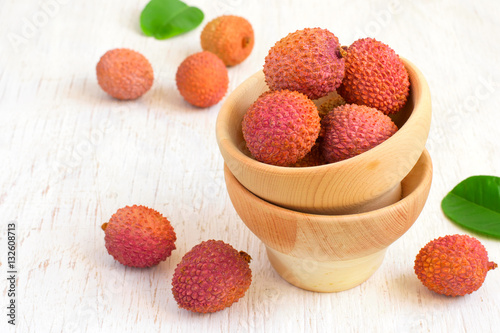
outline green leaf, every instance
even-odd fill
[[[442,201],[441,206],[444,213],[450,220],[461,226],[480,233],[495,237],[500,238],[500,178],[493,176],[472,176],[459,183],[453,190],[446,195]]]
[[[183,2],[178,0],[151,0],[145,7],[142,12],[140,18],[140,22],[141,28],[145,35],[153,37],[157,39],[166,39],[191,31],[201,24],[204,18],[204,14],[199,8],[189,6]]]

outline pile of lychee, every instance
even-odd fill
[[[358,155],[378,145],[393,135],[398,129],[390,117],[400,111],[408,100],[410,83],[408,73],[400,57],[387,45],[372,38],[359,39],[347,47],[341,46],[336,35],[324,28],[307,28],[289,34],[280,40],[269,50],[263,69],[269,90],[263,94],[249,107],[242,120],[242,131],[248,150],[255,159],[264,163],[280,166],[313,166],[341,161]]]
[[[201,33],[200,40],[203,51],[192,54],[183,60],[177,70],[175,79],[178,91],[186,101],[195,106],[205,108],[217,104],[226,94],[229,82],[227,66],[234,66],[240,63],[250,55],[255,42],[253,29],[251,25],[245,18],[232,15],[222,15],[207,23]],[[152,67],[148,60],[139,52],[122,48],[108,51],[101,58],[97,65],[96,70],[98,82],[101,88],[112,97],[122,100],[131,100],[136,99],[146,93],[153,86],[154,76]]]

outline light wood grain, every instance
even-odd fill
[[[305,291],[286,283],[270,265],[264,244],[243,224],[233,208],[224,183],[223,162],[215,136],[216,119],[222,103],[203,111],[186,104],[176,90],[174,78],[177,66],[188,55],[201,50],[199,37],[202,27],[175,39],[159,41],[141,35],[137,17],[147,1],[56,0],[60,8],[16,47],[10,39],[12,33],[22,36],[26,20],[31,21],[49,0],[1,0],[0,5],[0,211],[0,305],[3,310],[8,300],[6,278],[6,222],[18,221],[18,330],[8,327],[4,310],[0,311],[0,332],[284,332],[495,332],[500,326],[500,269],[490,272],[480,290],[465,297],[452,299],[431,293],[419,282],[413,271],[413,261],[420,248],[435,237],[462,232],[474,235],[484,244],[492,261],[500,262],[500,241],[459,228],[443,217],[439,201],[460,181],[474,174],[500,175],[500,146],[498,142],[500,118],[500,69],[499,64],[500,6],[497,0],[347,1],[299,0],[191,0],[186,2],[204,9],[206,21],[224,13],[245,16],[254,26],[256,42],[251,55],[242,63],[229,69],[229,93],[261,68],[269,47],[288,33],[306,27],[324,27],[334,32],[342,44],[348,45],[359,37],[372,36],[386,43],[417,66],[427,79],[432,97],[432,124],[426,146],[433,160],[434,178],[427,202],[416,223],[387,249],[382,266],[362,285],[340,293],[324,294]],[[225,311],[202,317],[177,308],[170,291],[171,276],[182,255],[197,243],[210,238],[223,240],[252,255],[253,282],[244,298]],[[106,253],[101,225],[118,209],[128,204],[145,204],[159,211],[170,219],[178,235],[177,249],[168,260],[149,270],[139,270],[122,267]],[[114,47],[128,47],[143,53],[153,65],[156,79],[151,90],[137,101],[124,103],[110,99],[97,85],[94,68],[101,55]]]

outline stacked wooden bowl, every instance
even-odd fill
[[[431,102],[429,88],[423,75],[410,61],[403,59],[410,78],[410,96],[404,108],[392,117],[399,129],[393,136],[371,150],[344,161],[312,167],[281,167],[262,163],[252,158],[247,152],[240,124],[248,107],[268,88],[262,72],[258,72],[245,81],[228,96],[219,113],[216,126],[217,141],[225,163],[226,184],[232,203],[242,220],[265,244],[271,264],[284,279],[301,288],[322,292],[341,291],[358,285],[372,275],[382,262],[386,248],[406,232],[415,221],[423,208],[429,192],[432,176],[432,161],[425,148],[431,120]]]

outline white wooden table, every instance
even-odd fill
[[[500,328],[500,269],[490,272],[483,287],[473,294],[459,298],[444,297],[426,290],[413,273],[413,261],[420,248],[435,237],[462,232],[478,237],[490,253],[490,259],[500,263],[500,241],[463,230],[446,219],[440,208],[441,199],[460,181],[475,174],[500,175],[500,4],[497,0],[471,1],[436,0],[408,1],[298,1],[190,0],[189,4],[198,6],[207,14],[202,25],[190,33],[162,42],[142,35],[137,21],[146,1],[88,0],[2,0],[0,7],[0,171],[0,251],[1,332],[245,332],[492,332]],[[204,24],[223,13],[245,16],[255,28],[256,45],[247,61],[229,69],[230,91],[262,67],[268,49],[287,33],[307,27],[322,27],[333,31],[346,46],[359,37],[372,36],[390,45],[396,52],[418,65],[427,78],[433,98],[433,120],[427,147],[434,162],[434,178],[427,204],[414,226],[389,248],[383,265],[368,281],[348,291],[328,295],[300,290],[281,279],[269,264],[263,245],[243,224],[230,203],[223,180],[223,161],[215,141],[215,122],[220,104],[207,109],[197,109],[184,102],[176,89],[174,77],[178,64],[187,56],[200,50],[199,35]],[[245,297],[228,309],[214,314],[199,315],[177,308],[170,289],[173,270],[185,252],[206,239],[221,239],[252,255],[253,282]],[[104,248],[104,234],[100,227],[119,207],[141,203],[159,211],[171,220],[178,237],[177,249],[168,260],[151,269],[129,269],[114,261]],[[153,89],[136,101],[122,102],[109,98],[97,85],[94,68],[102,53],[117,47],[129,47],[142,53],[151,61],[156,75]],[[7,259],[7,223],[15,223],[17,236],[16,326],[8,325],[9,288]]]

